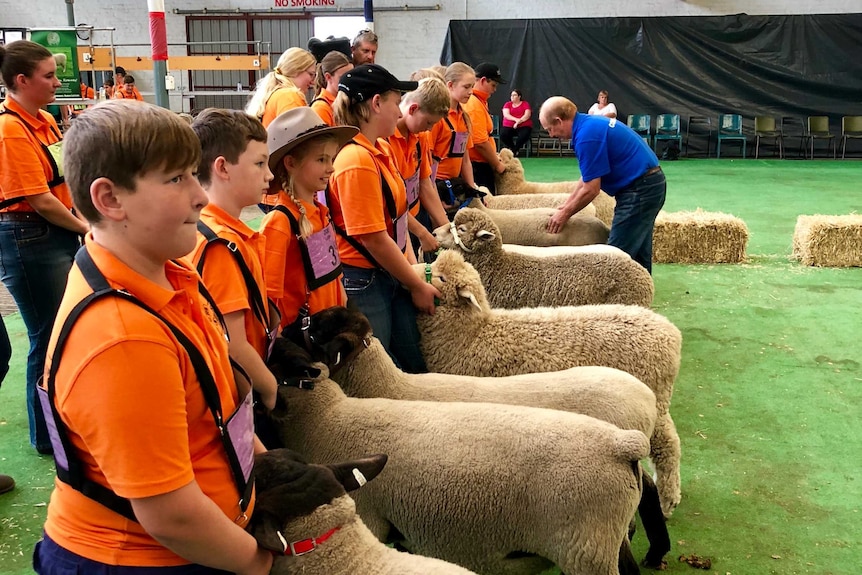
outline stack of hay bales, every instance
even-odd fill
[[[854,214],[837,216],[819,215],[800,215],[797,220],[793,240],[793,257],[805,265],[828,267],[862,267],[862,215]]]
[[[653,261],[657,263],[739,263],[745,260],[749,234],[746,224],[740,219],[727,213],[707,212],[698,209],[693,212],[660,212],[655,223],[653,239]]]

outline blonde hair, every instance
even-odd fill
[[[370,121],[371,116],[371,101],[367,100],[360,102],[354,102],[343,92],[339,91],[338,95],[333,103],[333,114],[335,125],[360,127],[360,124]]]
[[[280,56],[274,69],[258,82],[255,92],[244,110],[251,115],[262,118],[265,110],[266,104],[273,92],[282,87],[296,87],[293,79],[305,70],[316,65],[316,59],[309,51],[296,47],[288,49]]]
[[[439,66],[424,68],[414,71],[409,78],[412,81],[418,81],[427,78],[437,78],[441,80],[444,80],[445,67]],[[438,68],[442,69],[442,72],[437,69]]]
[[[313,225],[308,218],[306,210],[302,203],[296,195],[294,189],[294,177],[288,172],[283,159],[276,168],[275,175],[281,185],[282,190],[286,193],[297,207],[300,214],[299,225],[300,234],[301,238],[306,239],[314,233]],[[311,145],[317,143],[338,142],[338,139],[332,133],[316,136],[295,147],[284,156],[291,156],[297,163],[301,164],[308,154]]]
[[[339,69],[347,65],[352,64],[351,60],[344,54],[339,51],[335,50],[326,54],[317,66],[316,79],[315,84],[319,91],[325,90],[327,86],[327,82],[325,74],[333,74]]]
[[[462,62],[454,62],[445,69],[444,79],[447,83],[452,82],[457,82],[467,74],[475,76],[475,72],[473,68]]]
[[[404,95],[402,99],[402,103],[408,104],[417,103],[420,110],[429,114],[445,116],[448,112],[450,108],[450,95],[447,87],[443,80],[434,75],[423,79],[419,81],[419,85],[417,89]]]

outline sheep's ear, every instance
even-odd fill
[[[492,232],[485,230],[481,230],[476,233],[475,237],[480,240],[485,241],[491,241],[495,239],[496,235]]]
[[[361,459],[335,464],[326,465],[334,472],[336,478],[344,487],[346,491],[354,491],[373,479],[382,471],[389,457],[384,454],[377,454]]]
[[[479,310],[481,311],[482,309],[476,297],[469,288],[459,288],[458,291],[458,295],[463,298],[466,299]]]

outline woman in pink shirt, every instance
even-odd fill
[[[529,141],[532,132],[531,109],[529,103],[522,99],[521,90],[513,89],[510,96],[510,101],[505,104],[502,109],[503,117],[500,136],[503,147],[509,148],[516,155],[521,148]]]

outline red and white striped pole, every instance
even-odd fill
[[[170,109],[169,99],[166,84],[168,50],[165,17],[164,0],[148,0],[150,38],[153,64],[156,104],[164,108]]]

